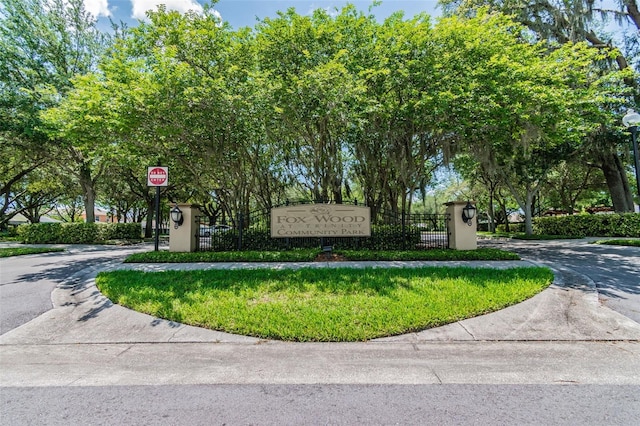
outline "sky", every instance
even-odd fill
[[[258,19],[277,16],[277,11],[285,11],[291,7],[295,7],[296,11],[302,15],[311,13],[314,9],[323,8],[332,12],[337,6],[338,10],[348,3],[355,5],[359,10],[367,12],[374,0],[330,0],[326,1],[314,0],[219,0],[214,7],[220,14],[223,20],[231,24],[235,29],[246,26],[254,27]],[[88,11],[98,19],[99,26],[109,26],[109,18],[117,23],[124,22],[131,26],[136,24],[137,20],[145,20],[145,10],[156,9],[159,4],[165,4],[168,9],[184,12],[188,10],[201,11],[205,0],[85,0],[85,5]],[[421,12],[425,12],[435,17],[441,14],[437,6],[437,0],[383,0],[382,4],[372,9],[375,16],[381,21],[393,13],[400,10],[404,11],[406,17],[412,17]]]

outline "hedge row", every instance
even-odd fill
[[[583,236],[606,237],[640,237],[640,214],[634,213],[619,214],[576,215],[556,217],[534,218],[533,222],[534,234],[547,235]]]
[[[509,226],[509,232],[525,232],[525,223],[510,223]],[[496,231],[499,232],[507,232],[507,229],[506,224],[498,224],[496,227]]]
[[[322,239],[318,237],[290,238],[272,238],[269,229],[249,229],[242,232],[241,250],[276,251],[303,248],[318,248],[322,246],[331,246],[336,250],[342,249],[365,250],[414,250],[421,244],[421,229],[416,227],[406,227],[403,232],[402,226],[384,225],[373,225],[371,236],[362,238],[350,237],[326,237]],[[239,233],[235,230],[231,230],[221,233],[214,233],[210,239],[205,240],[209,247],[203,247],[203,250],[224,251],[237,250],[238,246]],[[438,241],[441,245],[445,245],[443,232],[442,241]]]
[[[18,228],[18,236],[21,242],[34,244],[87,244],[102,243],[109,240],[138,240],[142,238],[142,230],[140,223],[38,223],[36,224],[20,225]]]

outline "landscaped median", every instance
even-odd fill
[[[606,245],[629,246],[636,247],[640,247],[640,239],[610,239],[608,240],[602,240],[594,241],[593,244]]]
[[[325,260],[326,254],[316,249],[296,249],[284,251],[238,251],[216,252],[184,252],[153,251],[133,254],[126,258],[125,263],[182,263],[205,262],[309,262],[317,260]],[[428,250],[402,251],[338,250],[331,253],[333,260],[362,261],[459,261],[482,260],[519,260],[520,258],[516,253],[492,248],[481,248],[476,250],[463,251],[438,249]]]
[[[39,254],[53,252],[61,252],[65,250],[63,248],[47,247],[8,247],[6,248],[0,248],[0,258],[17,256],[35,254]]]
[[[457,267],[361,268],[338,267],[332,268],[268,269],[219,269],[148,272],[125,270],[101,273],[95,281],[101,292],[115,303],[158,317],[186,324],[232,333],[271,339],[294,341],[361,341],[416,331],[438,326],[502,309],[531,297],[546,288],[554,280],[550,269],[535,267],[515,267],[506,269]],[[387,257],[377,252],[375,261]]]

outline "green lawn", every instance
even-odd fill
[[[204,262],[307,262],[314,261],[321,252],[317,249],[299,249],[286,251],[242,251],[220,252],[200,252],[186,253],[162,251],[131,254],[124,263],[167,263]],[[392,260],[404,261],[421,260],[443,261],[464,260],[519,260],[520,258],[517,254],[502,250],[491,248],[478,248],[480,249],[467,251],[447,250],[391,251],[349,250],[337,250],[333,253],[351,261],[360,261],[375,260],[379,261]]]
[[[536,234],[528,235],[523,232],[497,232],[493,233],[484,231],[476,232],[478,236],[493,238],[509,238],[525,240],[546,240],[569,239],[580,239],[585,237],[583,236],[552,235],[540,234]]]
[[[553,281],[553,274],[546,268],[529,267],[502,270],[488,269],[426,267],[422,268],[374,268],[362,269],[340,268],[305,268],[297,270],[286,269],[169,271],[161,272],[117,271],[100,273],[96,281],[100,290],[115,303],[165,319],[227,332],[264,338],[294,341],[360,341],[426,329],[501,309],[531,297],[547,287]]]
[[[636,247],[640,247],[640,239],[613,239],[611,240],[600,240],[593,242],[594,244],[609,245],[632,246]]]
[[[33,247],[21,247],[17,248],[0,248],[0,258],[7,257],[23,255],[36,254],[52,252],[61,252],[65,250],[62,248],[57,248],[41,247],[37,248]]]

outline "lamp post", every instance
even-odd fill
[[[637,135],[637,129],[640,124],[640,115],[632,109],[629,109],[625,115],[622,120],[624,126],[630,129],[632,136],[633,149],[633,153],[635,168],[636,183],[638,196],[640,199],[640,161],[638,148]]]

